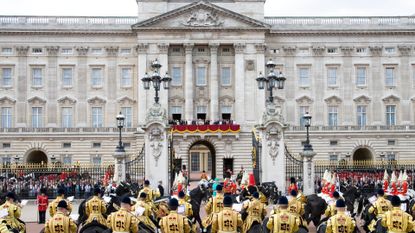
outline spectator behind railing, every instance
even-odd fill
[[[218,120],[210,121],[212,120],[206,120],[201,119],[197,120],[169,120],[169,124],[176,125],[236,125],[236,122],[233,120],[226,119]]]

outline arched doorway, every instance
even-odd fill
[[[201,177],[202,172],[205,171],[209,177],[213,178],[216,177],[216,151],[214,147],[210,142],[201,140],[203,141],[197,141],[192,144],[189,149],[188,160],[188,166],[187,171],[188,169],[190,181],[199,181]]]
[[[373,155],[371,151],[367,148],[359,148],[354,152],[353,157],[353,161],[372,161],[373,159]]]
[[[34,150],[29,153],[26,158],[26,163],[39,163],[39,164],[43,162],[43,164],[47,164],[48,162],[48,158],[46,154],[42,151],[38,150]]]

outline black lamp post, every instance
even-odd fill
[[[19,163],[20,157],[17,155],[14,157],[16,165]]]
[[[284,84],[286,79],[282,73],[283,72],[276,73],[275,70],[276,64],[271,58],[266,64],[268,71],[267,77],[265,77],[261,71],[259,75],[257,78],[258,88],[261,90],[267,88],[265,89],[269,91],[269,97],[268,101],[272,103],[274,98],[273,95],[273,89],[275,88],[282,89],[284,88]]]
[[[145,91],[150,89],[150,83],[151,81],[155,90],[155,104],[159,103],[159,99],[158,92],[159,92],[161,87],[161,83],[163,82],[163,88],[167,90],[170,86],[171,80],[172,80],[170,76],[169,76],[167,72],[166,73],[163,78],[160,76],[159,71],[162,66],[157,59],[152,62],[151,66],[154,72],[150,77],[147,72],[144,77],[141,79],[143,83]]]
[[[56,159],[55,155],[52,155],[51,158],[52,165],[55,165],[56,161]]]
[[[125,150],[122,141],[122,130],[124,126],[125,116],[120,112],[116,117],[117,122],[117,126],[119,130],[119,142],[116,148],[116,152],[121,153],[125,153]]]
[[[309,133],[309,129],[311,125],[311,120],[312,116],[307,112],[306,112],[303,117],[306,129],[306,142],[304,146],[304,151],[312,151],[313,149],[311,143],[310,145]]]

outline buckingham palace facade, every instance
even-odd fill
[[[138,17],[0,16],[0,154],[3,162],[50,162],[52,157],[64,163],[100,163],[111,160],[119,138],[115,118],[120,111],[127,117],[123,137],[127,153],[133,156],[141,150],[144,140],[140,126],[144,123],[147,109],[153,103],[154,91],[145,91],[141,79],[150,68],[151,62],[157,59],[162,66],[161,73],[168,72],[172,78],[170,90],[160,90],[160,103],[167,111],[171,121],[180,124],[221,124],[226,121],[239,126],[238,131],[205,133],[200,131],[174,134],[172,144],[175,156],[192,171],[216,170],[216,175],[221,175],[225,166],[237,171],[242,166],[251,170],[252,131],[264,112],[267,93],[258,89],[256,79],[260,72],[266,72],[265,64],[271,58],[286,78],[285,89],[274,91],[274,101],[281,109],[288,127],[285,134],[287,148],[294,157],[300,153],[306,136],[301,116],[308,112],[312,115],[311,140],[318,160],[355,160],[410,159],[414,156],[415,120],[415,17],[264,17],[264,0],[193,1],[189,0],[137,0]]]

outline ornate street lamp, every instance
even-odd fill
[[[274,61],[271,59],[266,63],[267,70],[268,68],[268,73],[266,77],[260,72],[259,76],[257,77],[258,89],[262,90],[263,89],[265,88],[270,92],[268,101],[272,103],[273,101],[273,88],[282,89],[284,88],[285,81],[286,79],[282,73],[283,72],[276,73],[275,70],[276,65]]]
[[[167,90],[170,86],[171,80],[172,80],[170,76],[169,76],[167,72],[166,73],[163,78],[160,76],[159,71],[162,66],[157,59],[152,62],[151,66],[153,71],[154,71],[152,75],[150,77],[147,72],[141,80],[143,84],[145,90],[149,90],[152,82],[155,92],[155,98],[154,98],[156,105],[159,101],[159,99],[158,92],[159,92],[161,87],[161,83],[163,83],[163,88]]]
[[[311,121],[312,117],[308,112],[306,112],[303,117],[305,126],[306,128],[306,142],[304,146],[304,151],[313,151],[311,143],[310,145],[309,133],[309,129],[311,125]]]
[[[20,157],[17,155],[14,157],[16,165],[19,163]]]
[[[309,137],[309,129],[311,125],[311,115],[307,112],[306,112],[303,117],[305,128],[306,126],[306,142],[304,145],[303,151],[300,154],[302,157],[304,161],[304,171],[306,171],[304,177],[308,180],[304,182],[304,192],[306,196],[315,192],[314,187],[314,168],[313,161],[312,163],[313,158],[316,154],[313,150]]]
[[[56,159],[55,155],[52,155],[51,158],[52,165],[55,165],[56,161]]]
[[[125,116],[120,112],[116,117],[117,122],[117,126],[119,130],[119,142],[117,147],[116,148],[116,153],[125,153],[125,150],[122,141],[122,130],[124,126]]]

